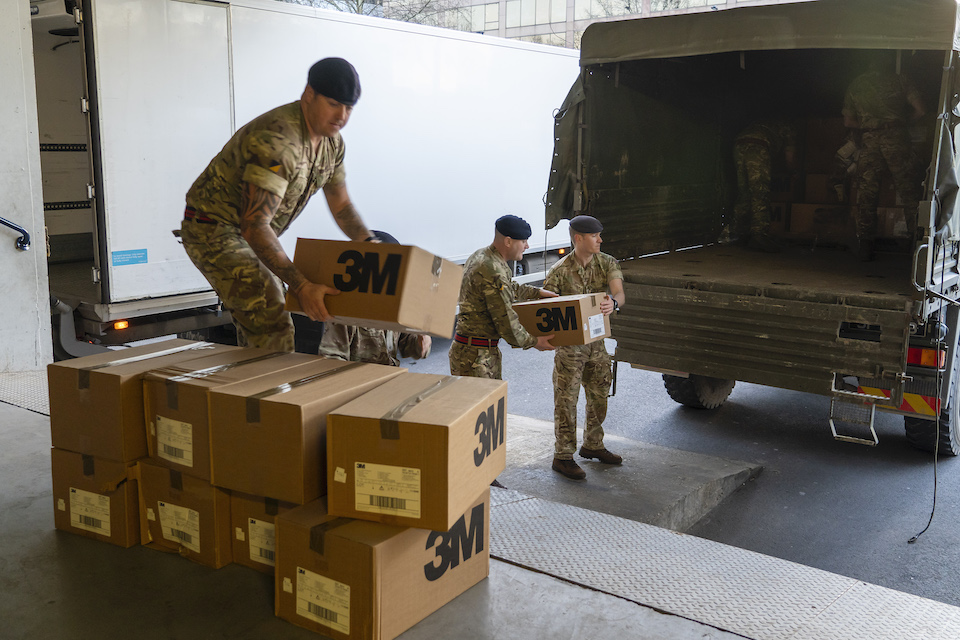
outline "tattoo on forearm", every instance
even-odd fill
[[[268,269],[288,285],[291,291],[296,294],[307,281],[303,275],[294,265],[285,252],[270,224],[281,202],[281,197],[246,182],[243,189],[241,220],[241,233],[256,254]]]
[[[347,236],[353,240],[360,241],[365,240],[370,237],[371,233],[364,224],[358,212],[351,202],[338,211],[333,213],[334,218],[340,228]]]

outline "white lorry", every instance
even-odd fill
[[[267,0],[35,0],[31,3],[45,216],[50,238],[49,268],[58,358],[81,353],[87,342],[111,344],[222,325],[229,318],[219,311],[218,300],[170,231],[179,228],[187,188],[235,130],[260,113],[300,97],[310,64],[326,56],[345,57],[358,68],[364,94],[343,134],[347,144],[346,168],[351,196],[369,226],[456,262],[491,240],[494,219],[509,212],[526,218],[535,230],[545,229],[543,200],[553,144],[553,112],[579,71],[576,51],[316,9]],[[281,240],[291,256],[297,237],[342,238],[321,198],[316,198]],[[538,268],[532,254],[568,245],[566,229],[558,228],[531,237],[531,254],[517,267],[535,279]]]

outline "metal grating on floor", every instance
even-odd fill
[[[536,498],[520,499],[517,493],[493,489],[490,556],[756,640],[902,640],[909,638],[956,640],[960,621],[960,608],[869,584],[832,573],[637,522]]]
[[[47,387],[47,375],[45,370],[35,371],[4,373],[0,374],[0,401],[9,404],[42,414],[49,415],[49,401]]]

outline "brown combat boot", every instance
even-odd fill
[[[610,452],[604,448],[602,449],[589,449],[581,447],[579,452],[580,456],[589,459],[596,459],[603,464],[618,465],[622,463],[622,457],[616,454]]]
[[[567,460],[553,458],[552,469],[570,479],[577,480],[585,479],[586,474],[573,459]]]

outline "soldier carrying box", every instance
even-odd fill
[[[596,459],[605,464],[621,464],[622,457],[606,450],[603,441],[602,423],[606,416],[608,395],[612,380],[612,363],[602,339],[585,345],[560,346],[556,348],[553,378],[555,403],[555,451],[552,469],[571,479],[584,479],[587,475],[572,458],[576,448],[576,406],[581,384],[586,394],[586,414],[583,446],[579,453],[583,458]],[[617,311],[625,301],[622,273],[615,258],[600,251],[602,225],[595,217],[580,215],[570,220],[570,233],[574,251],[563,258],[552,267],[543,285],[544,289],[563,295],[572,295],[590,293],[609,293],[601,304],[601,312],[608,316]]]

